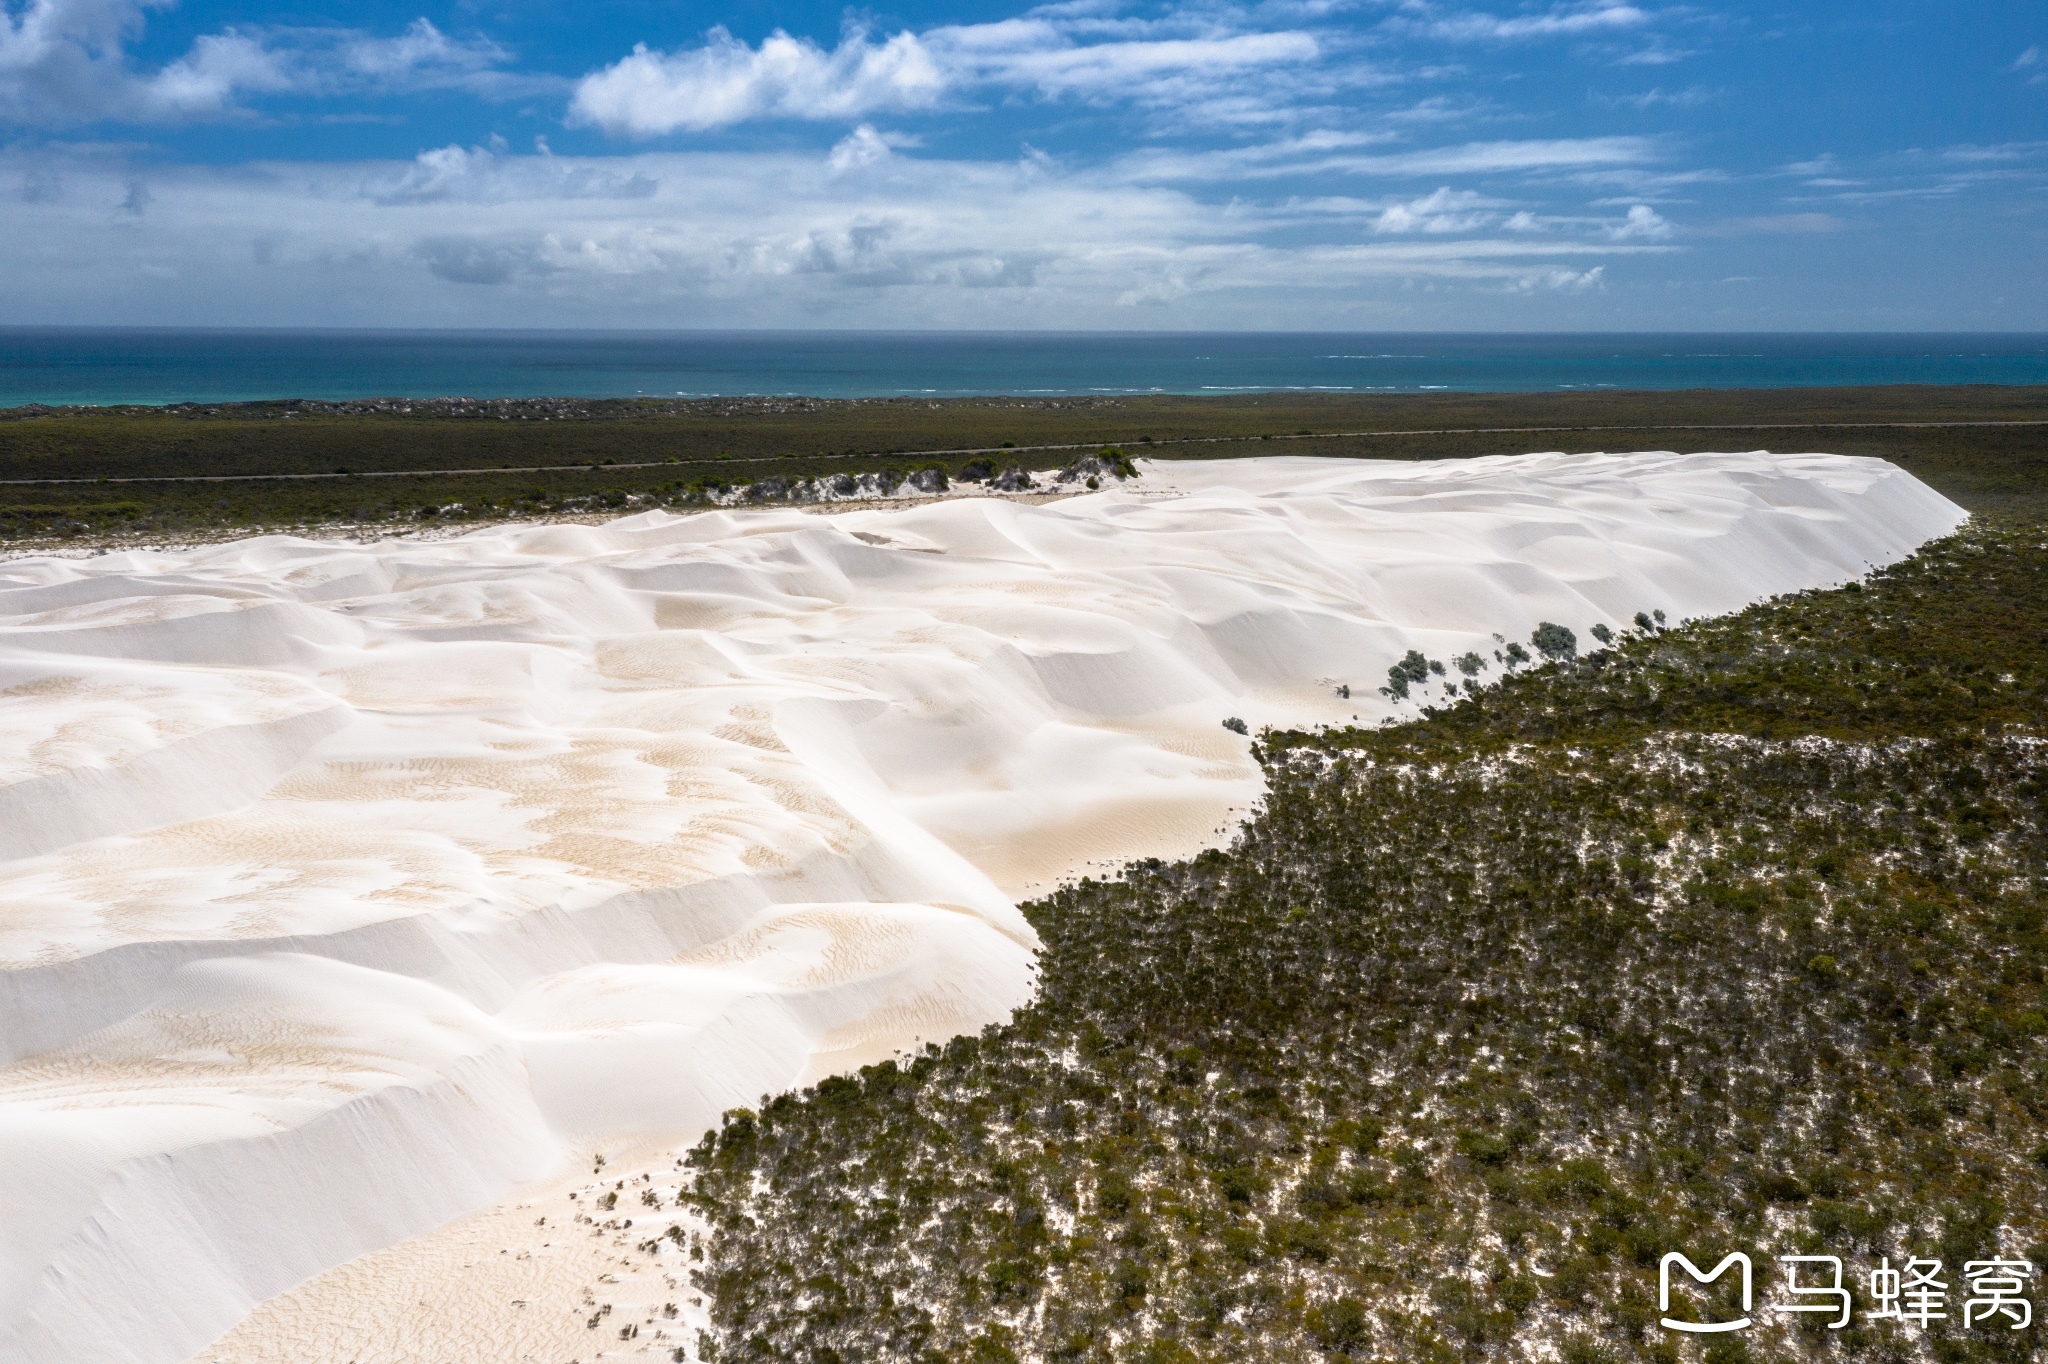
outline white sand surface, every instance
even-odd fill
[[[643,515],[601,526],[501,527],[438,543],[335,544],[284,538],[0,566],[0,1361],[480,1361],[667,1355],[693,1320],[683,1240],[640,1241],[674,1221],[675,1158],[728,1106],[1000,1019],[1031,994],[1033,934],[1014,901],[1067,875],[1215,843],[1261,792],[1248,741],[1220,725],[1375,720],[1394,708],[1374,691],[1407,648],[1445,659],[1556,620],[1580,632],[1657,608],[1675,620],[1861,575],[1960,523],[1961,511],[1889,464],[1829,455],[1641,455],[1496,458],[1425,464],[1298,459],[1148,464],[1135,484],[1038,506],[980,497],[819,516],[789,510]],[[650,1196],[582,1224],[598,1178]]]

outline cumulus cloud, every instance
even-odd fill
[[[163,118],[218,106],[222,89],[232,87],[236,73],[252,74],[267,85],[276,75],[249,42],[225,34],[195,46],[189,55],[152,77],[130,70],[125,45],[142,32],[143,7],[134,0],[32,0],[17,16],[11,6],[0,10],[0,115],[12,121],[67,123],[102,118]]]
[[[0,120],[50,126],[98,122],[165,123],[220,117],[237,111],[247,96],[288,93],[329,95],[354,90],[469,85],[480,89],[510,55],[486,40],[455,41],[422,17],[397,37],[380,37],[354,30],[265,27],[232,28],[199,37],[183,55],[152,71],[136,68],[126,50],[143,33],[146,9],[158,0],[33,0],[18,14],[0,7]]]
[[[919,38],[906,32],[873,44],[857,29],[829,53],[810,41],[777,31],[753,49],[722,28],[714,28],[703,47],[669,55],[638,44],[631,55],[580,82],[570,105],[570,121],[625,135],[650,136],[679,130],[700,131],[760,118],[843,119],[878,111],[929,108],[946,92],[947,80]]]
[[[1084,43],[1075,36],[1090,25],[1043,10],[1034,17],[973,25],[955,25],[876,38],[863,28],[851,28],[833,50],[779,30],[752,48],[721,27],[712,29],[701,47],[665,53],[638,44],[629,56],[582,79],[571,102],[570,121],[620,135],[642,137],[725,127],[757,119],[847,120],[877,113],[928,109],[990,88],[1032,92],[1041,97],[1188,103],[1215,99],[1214,79],[1253,70],[1315,61],[1321,50],[1316,37],[1303,31],[1252,32],[1179,38],[1120,38]]]
[[[878,163],[892,154],[889,142],[870,125],[863,123],[833,147],[828,157],[828,164],[837,173]]]
[[[1655,240],[1667,238],[1672,234],[1671,224],[1648,205],[1636,204],[1629,209],[1623,221],[1609,230],[1609,236],[1616,241],[1637,240]]]

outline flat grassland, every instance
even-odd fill
[[[1973,511],[2048,509],[2048,387],[1885,387],[1870,388],[1472,395],[1267,395],[976,399],[461,400],[294,401],[155,408],[19,408],[0,411],[0,544],[353,524],[429,524],[692,504],[716,490],[766,479],[937,466],[956,478],[982,460],[1043,470],[1104,444],[1159,458],[1222,458],[1279,453],[1424,460],[1540,450],[1821,450],[1886,457]]]

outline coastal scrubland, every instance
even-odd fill
[[[2048,528],[2011,515],[1985,517],[1865,581],[1666,631],[1655,620],[1390,727],[1262,734],[1266,805],[1230,845],[1181,863],[1141,862],[1025,906],[1044,943],[1037,1000],[1002,1025],[733,1113],[692,1155],[695,1203],[716,1230],[701,1280],[716,1310],[700,1356],[727,1361],[1695,1360],[2017,1360],[2035,1357],[2039,1330],[1962,1321],[1963,1265],[1999,1257],[2048,1261]],[[1740,1249],[1756,1261],[1759,1309],[1748,1332],[1695,1339],[1660,1326],[1659,1258],[1676,1250],[1705,1267]],[[1926,1323],[1869,1319],[1862,1278],[1883,1257],[1945,1262],[1948,1316]],[[1840,1256],[1860,1309],[1846,1329],[1762,1307],[1783,1300],[1774,1255]]]
[[[339,525],[446,524],[708,504],[743,488],[772,490],[840,474],[871,474],[897,485],[920,469],[960,477],[1065,467],[1079,451],[1106,445],[1160,458],[1220,458],[1279,453],[1424,460],[1526,451],[1812,449],[1887,457],[1968,507],[2037,506],[2048,438],[2048,423],[2048,388],[1891,386],[1882,388],[1648,393],[1159,396],[1091,398],[590,400],[583,399],[306,401],[107,408],[0,409],[0,540],[40,542]]]
[[[694,1354],[726,1361],[1688,1360],[2029,1358],[2037,1334],[1963,1323],[1961,1265],[2001,1254],[2048,1266],[2048,910],[2041,719],[2048,696],[2048,536],[2041,515],[2044,398],[2030,390],[1875,390],[1862,392],[1417,400],[996,400],[880,411],[865,436],[842,424],[863,405],[733,403],[725,416],[561,404],[321,405],[9,414],[0,427],[7,476],[90,480],[5,485],[0,532],[13,549],[357,523],[374,529],[770,500],[845,474],[869,493],[1053,467],[1116,476],[1125,458],[1321,453],[1416,458],[1564,449],[1816,448],[1884,455],[1980,513],[1966,529],[1849,589],[1803,594],[1672,630],[1652,612],[1621,633],[1544,624],[1478,652],[1395,663],[1411,719],[1388,727],[1257,731],[1266,803],[1226,848],[1074,883],[1025,909],[1042,942],[1035,1000],[999,1025],[730,1113],[690,1159],[687,1197],[710,1230],[697,1271],[714,1315]],[[1923,1326],[1856,1318],[1845,1331],[1760,1309],[1751,1331],[1699,1343],[1658,1326],[1657,1264],[1671,1250],[1707,1266],[1739,1248],[1756,1259],[1760,1302],[1773,1302],[1777,1254],[1836,1254],[1860,1278],[1881,1258],[1936,1257],[1948,1265],[1949,1316]],[[747,448],[734,432],[812,425]],[[705,444],[660,445],[696,420]]]

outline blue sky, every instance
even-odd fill
[[[562,3],[558,0],[266,5],[244,0],[0,0],[0,322],[329,326],[2048,330],[2048,8],[2038,4],[1820,3],[1765,5],[1298,0],[1261,4],[905,5]]]

